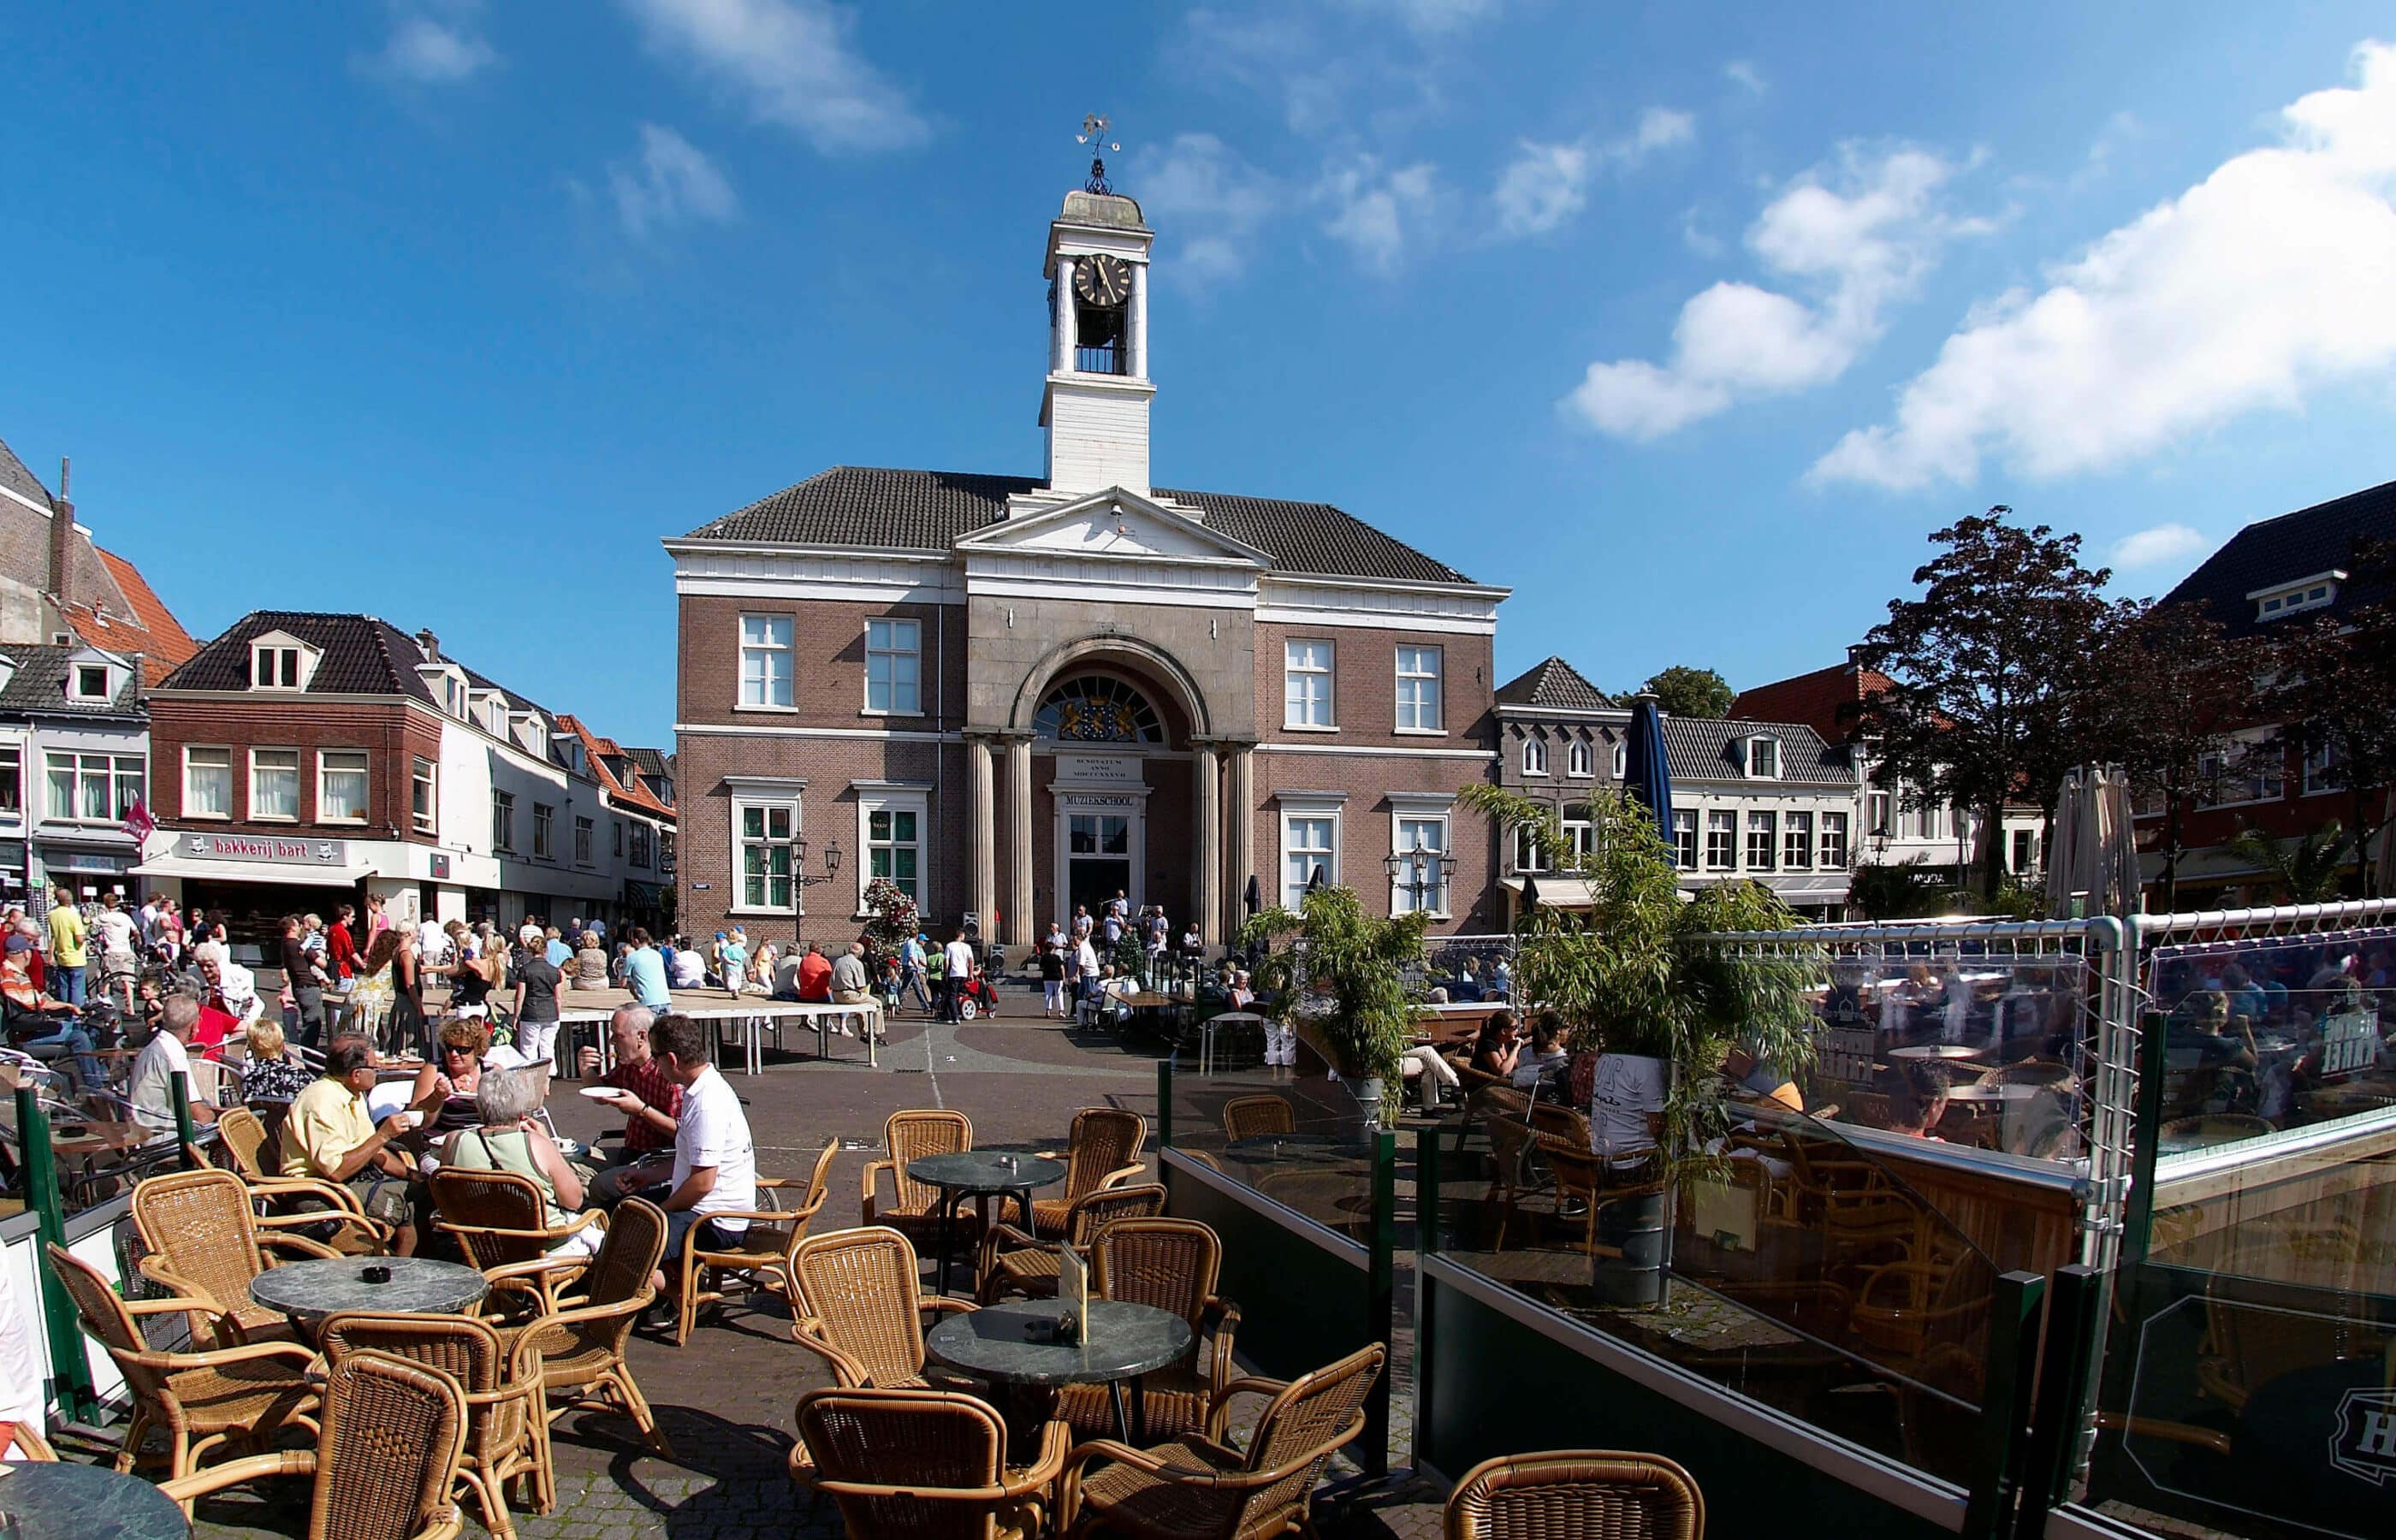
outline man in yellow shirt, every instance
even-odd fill
[[[87,928],[70,888],[55,884],[51,891],[52,906],[47,916],[50,949],[49,968],[57,975],[50,991],[60,1001],[79,1007],[86,1002]]]
[[[407,1115],[395,1113],[377,1127],[366,1110],[365,1096],[376,1085],[373,1047],[364,1037],[343,1035],[327,1044],[326,1071],[292,1101],[281,1135],[283,1175],[320,1179],[342,1185],[356,1194],[368,1215],[394,1225],[396,1255],[411,1255],[417,1240],[413,1220],[419,1194],[412,1166],[387,1145],[414,1126]]]

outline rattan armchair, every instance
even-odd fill
[[[1160,1184],[1104,1188],[1086,1194],[1072,1204],[1060,1239],[1050,1241],[1035,1237],[1009,1225],[994,1225],[984,1236],[977,1270],[977,1296],[981,1304],[988,1305],[1012,1292],[1034,1298],[1054,1295],[1059,1279],[1061,1247],[1069,1245],[1085,1253],[1100,1228],[1113,1220],[1163,1215],[1167,1194]]]
[[[1065,1238],[1073,1203],[1092,1193],[1133,1180],[1146,1174],[1140,1155],[1149,1131],[1144,1118],[1123,1109],[1092,1108],[1076,1112],[1069,1134],[1068,1174],[1061,1197],[1035,1199],[1032,1204],[1032,1230],[1039,1239],[1055,1241]]]
[[[803,1185],[781,1178],[761,1178],[755,1183],[769,1206],[752,1211],[717,1211],[709,1217],[746,1218],[747,1228],[726,1246],[702,1246],[701,1225],[695,1224],[684,1232],[676,1331],[676,1346],[686,1343],[699,1307],[727,1298],[721,1287],[724,1273],[737,1273],[746,1279],[751,1293],[762,1292],[788,1299],[788,1253],[803,1239],[827,1198],[829,1176],[841,1143],[836,1135],[827,1137],[808,1179]],[[801,1192],[795,1207],[786,1211],[771,1207],[776,1193],[795,1188]]]
[[[925,1388],[924,1312],[958,1313],[975,1308],[966,1302],[921,1294],[920,1268],[908,1238],[887,1228],[868,1227],[806,1237],[791,1250],[789,1266],[797,1316],[792,1330],[795,1342],[825,1360],[838,1387],[848,1388]]]
[[[242,1181],[254,1200],[260,1227],[272,1229],[293,1229],[328,1225],[336,1227],[326,1242],[340,1254],[379,1254],[388,1249],[394,1232],[389,1224],[366,1215],[357,1197],[340,1185],[315,1178],[282,1176],[267,1163],[273,1141],[265,1123],[248,1108],[230,1108],[221,1112],[215,1125],[220,1136],[216,1148],[231,1172]]]
[[[324,1355],[334,1363],[360,1351],[381,1353],[448,1374],[460,1387],[468,1427],[460,1476],[473,1493],[487,1528],[498,1540],[511,1540],[515,1533],[506,1500],[508,1485],[522,1477],[531,1484],[533,1511],[548,1513],[555,1501],[540,1357],[524,1338],[511,1355],[490,1324],[469,1317],[344,1311],[326,1319],[319,1334]]]
[[[260,1343],[185,1354],[154,1350],[141,1335],[137,1316],[189,1310],[188,1298],[126,1302],[98,1270],[56,1243],[46,1244],[52,1272],[74,1302],[85,1332],[102,1344],[126,1381],[135,1406],[114,1467],[129,1473],[149,1431],[159,1430],[168,1438],[167,1474],[170,1479],[190,1476],[206,1454],[233,1440],[261,1443],[289,1425],[317,1427],[318,1388],[306,1375],[316,1355],[294,1343]]]
[[[1139,1381],[1145,1428],[1159,1438],[1204,1432],[1213,1403],[1237,1377],[1233,1348],[1241,1318],[1239,1307],[1216,1295],[1222,1249],[1219,1238],[1208,1226],[1188,1219],[1155,1217],[1114,1221],[1098,1232],[1091,1247],[1093,1294],[1095,1297],[1147,1305],[1180,1316],[1192,1328],[1191,1349],[1182,1361],[1149,1373]],[[1110,1386],[1066,1386],[1059,1390],[1057,1414],[1082,1437],[1104,1437],[1115,1424]]]
[[[973,1148],[972,1122],[963,1112],[912,1109],[893,1113],[885,1122],[885,1145],[889,1158],[866,1162],[861,1174],[861,1224],[894,1228],[913,1241],[925,1241],[937,1232],[944,1197],[939,1188],[907,1176],[909,1162],[926,1156],[961,1152]],[[969,1241],[974,1236],[978,1215],[969,1211],[956,1212],[953,1220]],[[878,1175],[886,1170],[892,1175],[894,1192],[886,1202],[877,1196]]]
[[[315,1448],[244,1458],[163,1485],[162,1490],[189,1508],[193,1499],[272,1475],[309,1476],[314,1483],[308,1533],[312,1540],[454,1540],[463,1527],[452,1496],[463,1452],[467,1420],[464,1394],[447,1374],[374,1352],[356,1352],[335,1363],[327,1374],[323,1424]]]
[[[1063,1467],[1071,1438],[1061,1423],[1045,1423],[1035,1459],[1025,1468],[1008,1466],[1005,1426],[992,1410],[977,1398],[931,1390],[832,1388],[810,1391],[798,1401],[794,1475],[818,1492],[834,1497],[852,1540],[903,1540],[978,1536],[982,1540],[1031,1540],[1044,1531],[1043,1499]],[[799,1469],[799,1451],[806,1452],[809,1467]]]
[[[626,1343],[640,1315],[655,1299],[653,1281],[665,1247],[664,1214],[646,1200],[632,1198],[619,1206],[598,1252],[590,1257],[546,1258],[485,1271],[493,1294],[542,1307],[542,1312],[522,1325],[500,1325],[500,1338],[512,1353],[526,1343],[539,1354],[545,1392],[552,1401],[549,1421],[579,1405],[603,1405],[628,1414],[653,1449],[670,1456],[672,1453],[626,1361]]]
[[[1267,1094],[1234,1098],[1222,1106],[1221,1116],[1227,1139],[1234,1142],[1250,1137],[1296,1133],[1295,1110],[1285,1097]]]
[[[1107,1439],[1082,1444],[1069,1454],[1060,1487],[1060,1529],[1072,1535],[1098,1531],[1157,1540],[1262,1540],[1293,1530],[1311,1533],[1307,1510],[1323,1466],[1366,1426],[1362,1405],[1383,1362],[1384,1350],[1378,1343],[1287,1384],[1261,1379],[1235,1379],[1216,1397],[1208,1414],[1206,1433],[1187,1435],[1144,1451]],[[1245,1454],[1226,1442],[1231,1400],[1246,1392],[1272,1395]]]
[[[13,1445],[18,1461],[37,1463],[57,1463],[57,1453],[48,1443],[41,1428],[35,1425],[15,1421],[0,1420],[0,1454],[5,1454]]]
[[[486,1272],[545,1259],[553,1249],[602,1219],[596,1209],[575,1215],[567,1225],[552,1227],[548,1222],[548,1201],[539,1186],[525,1175],[506,1171],[446,1167],[435,1172],[428,1184],[435,1214],[435,1228],[457,1239],[470,1264]],[[544,1312],[555,1309],[554,1298],[543,1297]]]
[[[248,1341],[297,1340],[286,1315],[252,1301],[250,1282],[281,1259],[275,1252],[323,1259],[339,1255],[330,1248],[301,1236],[265,1229],[252,1213],[250,1192],[232,1172],[203,1169],[159,1175],[139,1184],[131,1196],[131,1214],[145,1253],[139,1265],[144,1276],[193,1302],[190,1331],[201,1346],[230,1347]]]
[[[1561,1451],[1500,1457],[1485,1461],[1467,1473],[1449,1497],[1444,1511],[1445,1540],[1501,1540],[1528,1535],[1573,1536],[1602,1540],[1703,1540],[1703,1496],[1684,1468],[1660,1455],[1593,1451]]]

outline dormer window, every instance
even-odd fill
[[[1756,736],[1747,738],[1746,772],[1749,778],[1768,779],[1777,778],[1779,775],[1779,744],[1777,738],[1765,736]]]
[[[79,663],[74,666],[70,689],[71,698],[90,702],[104,702],[113,698],[114,692],[112,670],[105,664]]]
[[[2257,604],[2257,621],[2277,619],[2291,614],[2325,607],[2336,600],[2339,585],[2348,576],[2344,570],[2332,570],[2305,578],[2291,583],[2252,591],[2246,596]]]
[[[307,688],[318,654],[315,648],[286,633],[273,632],[254,639],[251,644],[250,689],[263,691],[298,691]]]

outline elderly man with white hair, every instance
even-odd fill
[[[646,1007],[629,1004],[616,1009],[607,1027],[616,1062],[599,1082],[618,1092],[609,1104],[627,1117],[619,1156],[601,1170],[592,1184],[592,1202],[611,1209],[625,1197],[669,1175],[684,1089],[653,1056],[649,1030],[654,1016]],[[597,1047],[584,1047],[579,1055],[581,1073],[586,1077],[597,1074],[600,1055]]]

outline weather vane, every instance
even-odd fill
[[[1082,132],[1076,136],[1076,142],[1093,146],[1093,157],[1085,191],[1097,194],[1111,194],[1112,191],[1107,179],[1103,153],[1121,152],[1121,144],[1108,139],[1112,120],[1106,114],[1091,113],[1085,115]]]

